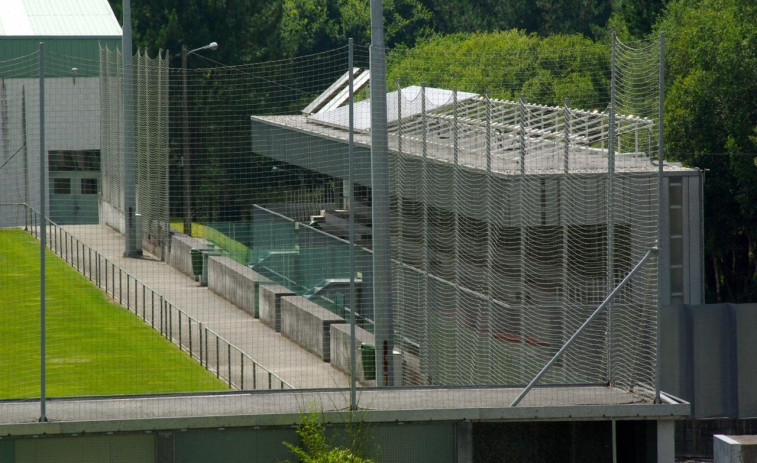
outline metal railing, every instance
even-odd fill
[[[46,218],[47,245],[49,249],[117,302],[156,330],[221,380],[227,383],[230,388],[240,390],[294,389],[294,387],[207,326],[195,319],[155,290],[113,262],[96,250],[88,246],[61,226]],[[24,229],[39,239],[41,214],[26,204],[18,204],[32,212],[25,215]]]

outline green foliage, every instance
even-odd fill
[[[133,39],[136,47],[147,49],[153,56],[159,50],[169,50],[173,53],[180,52],[182,43],[191,49],[203,46],[213,40],[219,43],[219,49],[211,54],[214,60],[228,64],[233,64],[274,58],[280,55],[280,42],[277,30],[281,15],[282,0],[164,0],[157,2],[131,0]],[[109,0],[118,20],[122,19],[122,0]]]
[[[757,169],[753,160],[757,147],[757,30],[757,4],[741,0],[679,0],[671,3],[657,28],[667,33],[667,51],[666,146],[668,157],[707,170],[705,183],[706,271],[707,300],[741,302],[754,300],[757,296],[757,182]]]
[[[613,2],[602,0],[516,0],[509,1],[489,0],[462,0],[458,1],[440,0],[426,0],[425,2],[433,13],[434,26],[437,31],[445,34],[461,32],[488,32],[515,28],[544,35],[577,33],[593,38],[605,25],[611,13]]]
[[[613,17],[610,21],[610,27],[607,29],[613,29],[619,32],[623,31],[628,33],[629,36],[640,38],[651,32],[654,25],[663,11],[667,0],[619,0],[616,6],[613,7]]]
[[[409,50],[399,50],[388,57],[388,81],[392,87],[398,78],[404,86],[424,83],[431,87],[449,88],[457,87],[461,90],[481,93],[488,90],[493,97],[515,100],[522,94],[528,102],[561,106],[566,98],[570,98],[571,106],[589,109],[603,109],[607,103],[609,91],[609,46],[575,35],[556,35],[545,38],[515,30],[503,32],[447,35],[434,37]]]
[[[370,44],[370,6],[368,1],[360,0],[282,0],[283,4],[280,30],[285,56],[293,56],[307,54],[345,46],[349,38],[353,38],[357,44]],[[387,45],[401,44],[412,46],[417,37],[429,36],[430,30],[431,13],[417,0],[389,0],[383,2],[385,26],[385,40]]]
[[[371,463],[371,460],[359,457],[350,449],[343,447],[338,447],[330,445],[327,440],[325,426],[321,421],[318,413],[314,411],[302,416],[302,421],[299,425],[296,431],[301,440],[302,446],[294,445],[288,442],[284,442],[284,445],[292,451],[299,459],[303,463]]]
[[[227,390],[226,386],[133,314],[106,299],[105,294],[59,258],[48,251],[46,259],[47,288],[46,307],[46,344],[47,394],[52,397],[217,391]],[[39,283],[39,242],[22,230],[1,230],[0,235],[0,267],[3,289],[0,293],[0,336],[4,344],[0,352],[0,399],[39,397],[40,320]]]

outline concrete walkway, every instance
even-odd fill
[[[349,387],[349,379],[346,375],[281,335],[205,287],[201,287],[194,280],[153,256],[148,254],[138,259],[123,257],[124,236],[105,225],[71,225],[63,227],[83,243],[95,250],[164,297],[168,301],[225,339],[295,388],[316,388]],[[267,388],[267,380],[263,380],[257,388]],[[247,381],[245,389],[250,387],[251,381]],[[221,360],[225,358],[222,353]]]

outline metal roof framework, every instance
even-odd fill
[[[413,86],[387,93],[389,132],[390,138],[403,140],[403,151],[418,155],[425,142],[428,157],[450,161],[456,148],[460,164],[481,169],[486,167],[487,150],[491,152],[494,171],[516,173],[521,171],[521,157],[525,160],[524,170],[528,173],[567,173],[607,171],[609,128],[609,113],[486,98],[479,94]],[[615,168],[622,171],[650,172],[658,169],[649,157],[655,143],[654,136],[656,121],[631,115],[615,115]],[[320,126],[347,131],[347,106],[312,115],[306,118],[310,130],[318,132]],[[370,133],[370,101],[366,100],[355,104],[355,130],[359,133]]]

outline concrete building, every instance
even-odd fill
[[[0,174],[0,197],[3,203],[26,203],[39,210],[40,120],[40,43],[44,43],[45,91],[45,153],[48,159],[48,210],[51,220],[60,223],[94,223],[98,221],[97,196],[100,189],[100,102],[99,51],[101,46],[113,49],[120,46],[121,28],[106,0],[62,0],[56,1],[20,0],[5,0],[0,11],[0,133],[0,163],[4,164]],[[24,219],[21,209],[5,206],[6,210],[0,216],[0,224],[7,226]]]
[[[477,94],[411,87],[388,93],[394,273],[394,310],[400,347],[406,353],[418,352],[422,381],[434,384],[464,384],[472,378],[488,383],[520,383],[536,373],[525,366],[510,367],[513,346],[546,362],[661,238],[659,276],[656,264],[649,269],[646,283],[636,283],[616,304],[620,313],[645,312],[616,330],[626,330],[655,321],[658,304],[702,302],[702,251],[701,172],[666,163],[658,186],[652,119],[616,115],[616,138],[610,151],[608,114],[487,99]],[[252,150],[295,168],[307,169],[347,181],[347,107],[334,110],[308,115],[252,117]],[[369,202],[371,181],[369,100],[355,104],[355,189]],[[602,353],[612,341],[598,339],[587,343],[570,363],[583,379],[591,383],[602,377],[580,365],[589,358],[598,365],[606,363]],[[368,275],[371,264],[364,259],[359,270]],[[649,351],[654,343],[653,337],[637,350]],[[639,355],[636,348],[626,345],[631,356]]]

